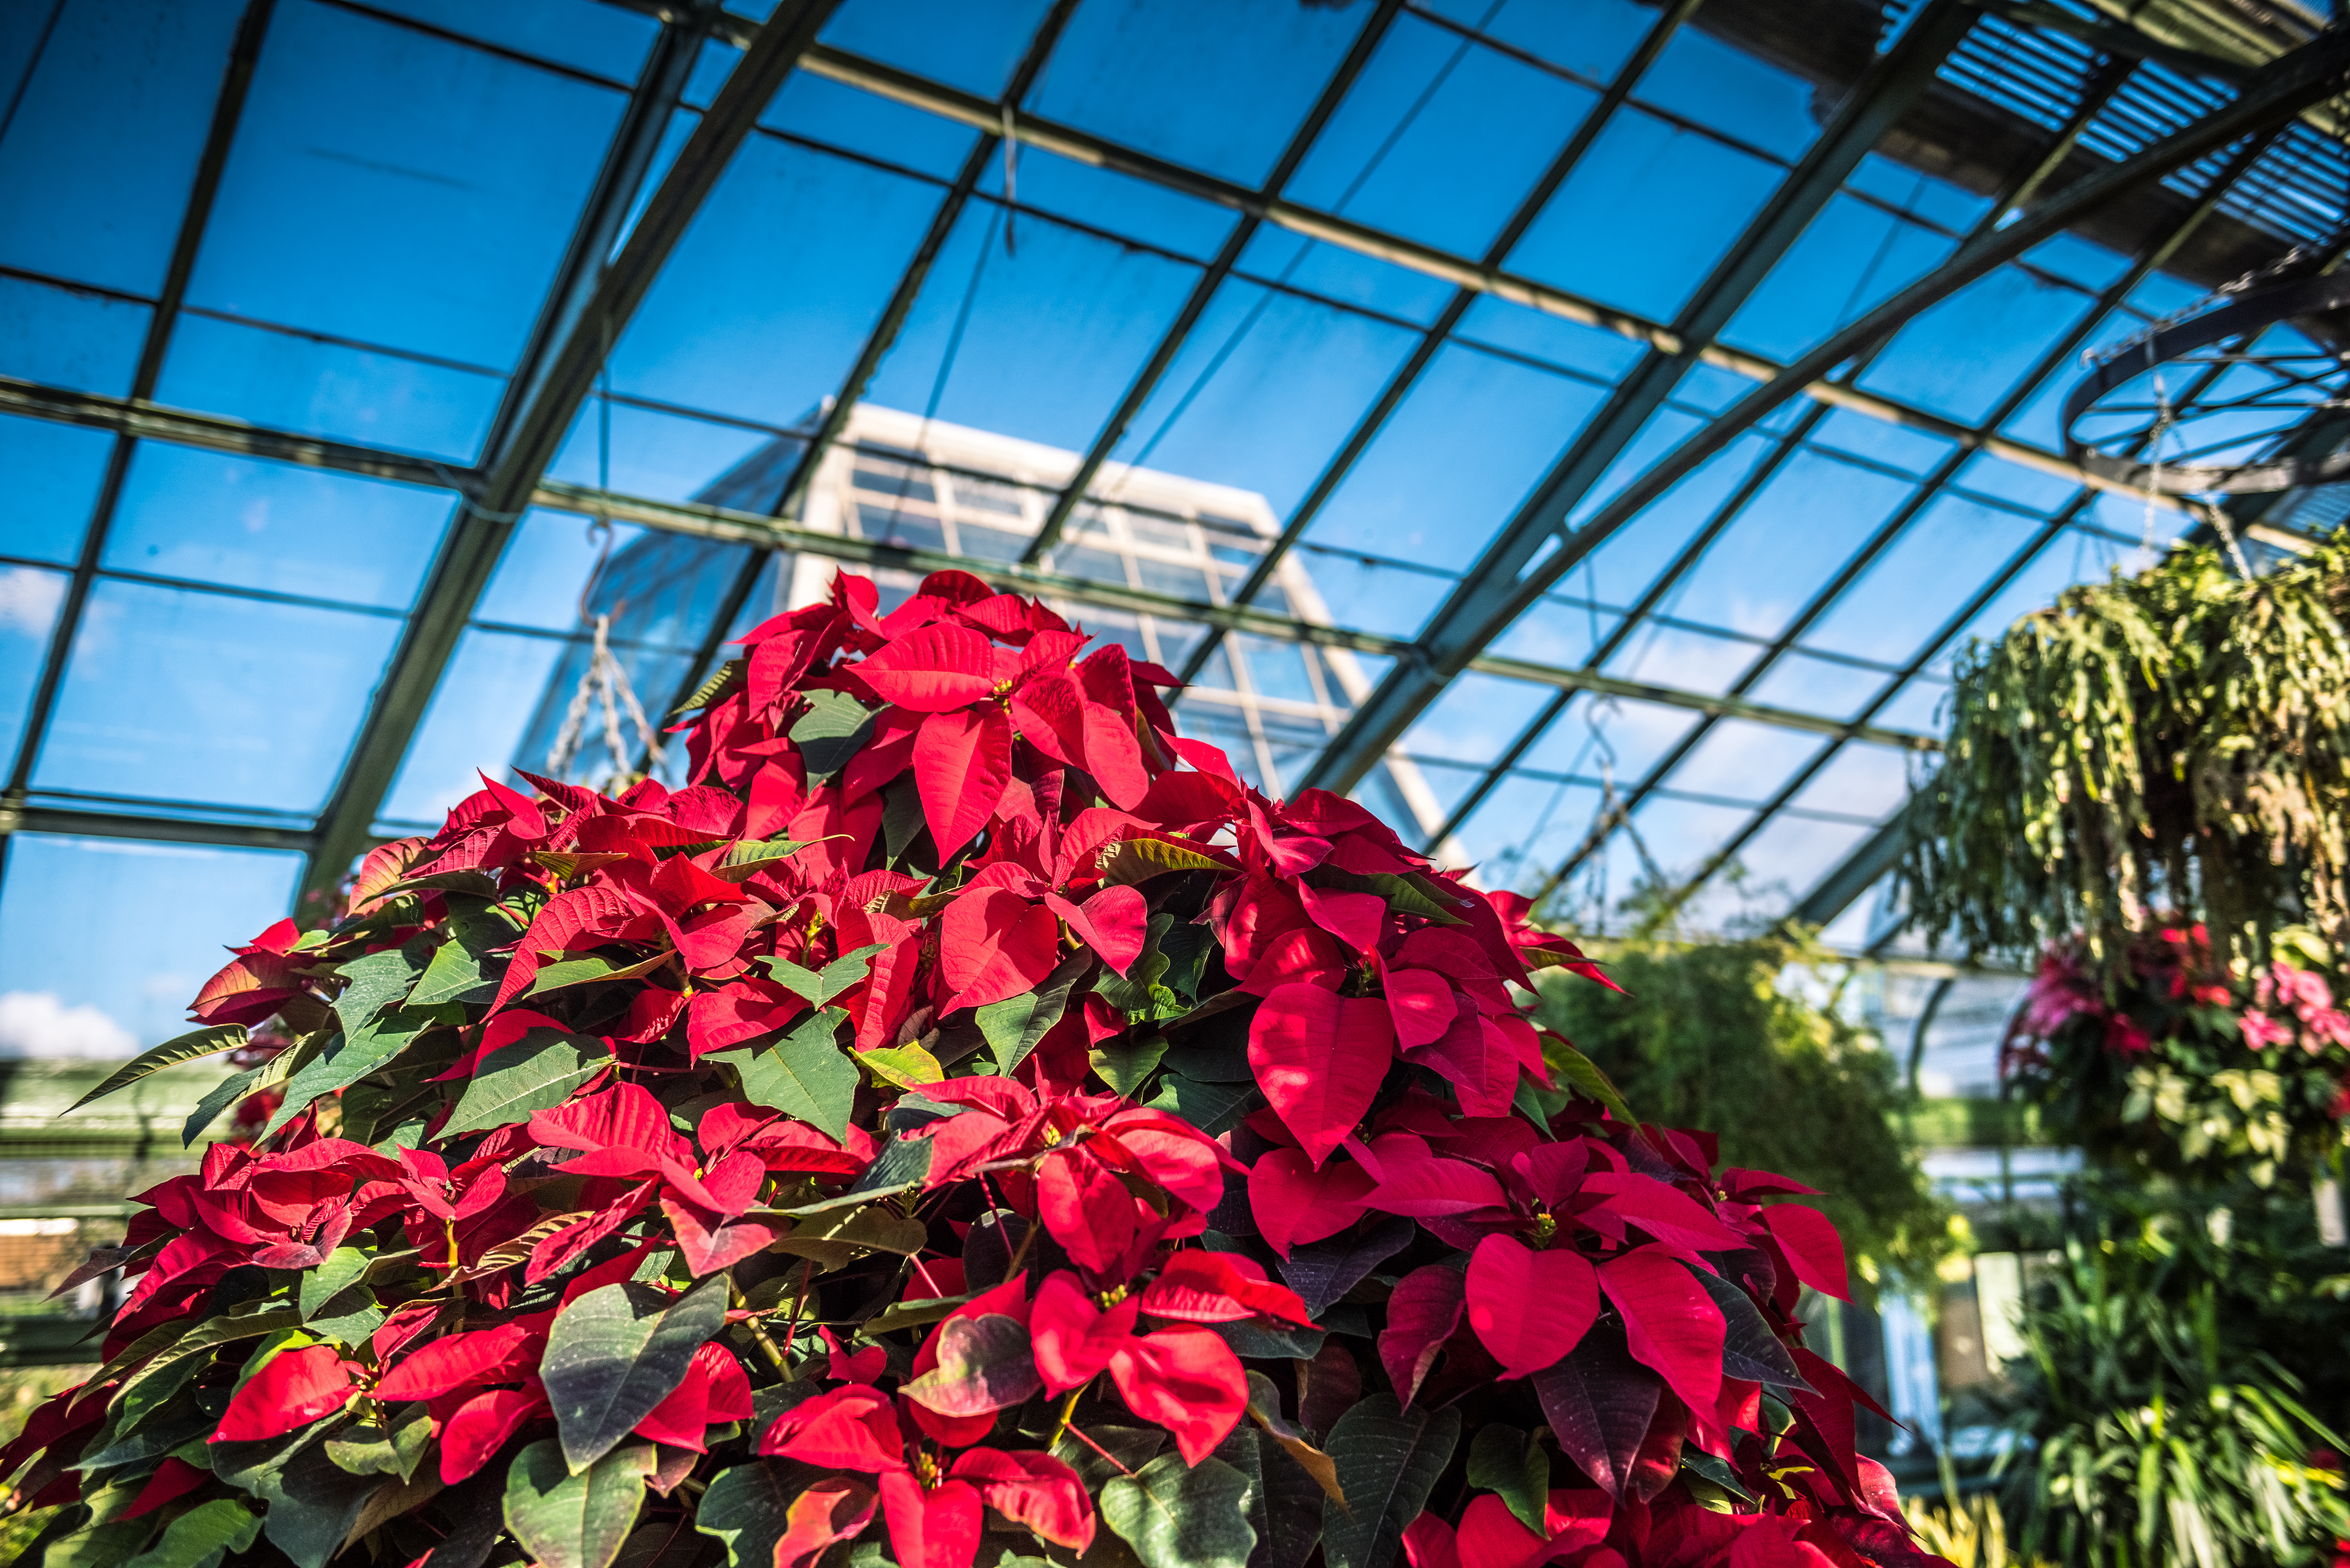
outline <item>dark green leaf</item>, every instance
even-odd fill
[[[1295,1249],[1288,1260],[1278,1264],[1282,1279],[1305,1301],[1309,1314],[1318,1319],[1375,1269],[1410,1244],[1418,1231],[1412,1220],[1399,1216],[1383,1218],[1360,1234],[1344,1234],[1330,1241]]]
[[[1235,1355],[1244,1359],[1265,1360],[1309,1359],[1319,1351],[1327,1336],[1327,1330],[1305,1328],[1267,1319],[1257,1321],[1244,1320],[1207,1325],[1228,1344]]]
[[[1135,1428],[1104,1424],[1089,1424],[1084,1428],[1086,1440],[1065,1434],[1050,1452],[1077,1473],[1090,1494],[1097,1495],[1113,1477],[1140,1470],[1165,1448],[1168,1435],[1162,1428]]]
[[[261,1520],[239,1500],[221,1499],[203,1503],[172,1521],[155,1544],[122,1563],[121,1568],[190,1568],[226,1552],[244,1552],[253,1545],[261,1530]]]
[[[1114,1007],[1130,1014],[1145,1012],[1152,1006],[1151,988],[1160,983],[1170,964],[1159,943],[1174,923],[1175,916],[1163,912],[1152,916],[1148,926],[1144,948],[1122,976],[1106,968],[1093,988]]]
[[[1144,1104],[1176,1115],[1214,1137],[1240,1123],[1259,1099],[1254,1085],[1244,1082],[1200,1082],[1170,1068],[1161,1075],[1157,1090]]]
[[[743,840],[730,846],[712,869],[713,875],[727,882],[741,883],[768,867],[779,865],[818,840],[799,840],[779,837],[767,840]]]
[[[1455,926],[1466,923],[1460,911],[1467,903],[1422,873],[1351,873],[1325,866],[1307,873],[1307,882],[1318,887],[1370,893],[1386,901],[1393,911]]]
[[[788,1461],[754,1460],[733,1466],[714,1478],[695,1511],[694,1528],[724,1542],[730,1568],[775,1568],[776,1545],[791,1526],[793,1509],[824,1508],[831,1530],[848,1530],[862,1515],[869,1519],[877,1500],[868,1477],[837,1478],[849,1484],[837,1492],[813,1496],[807,1488],[824,1473],[810,1467]]]
[[[41,1561],[43,1568],[119,1568],[153,1532],[156,1521],[152,1514],[129,1520],[116,1519],[102,1524],[89,1525],[50,1542]],[[126,1498],[120,1506],[127,1507],[130,1500]]]
[[[509,1469],[503,1512],[507,1529],[535,1561],[547,1568],[611,1568],[635,1523],[656,1458],[652,1444],[636,1443],[606,1455],[579,1473],[567,1469],[564,1453],[556,1439],[543,1439],[524,1449]]]
[[[556,1314],[540,1371],[556,1417],[564,1456],[575,1473],[604,1457],[679,1386],[693,1352],[722,1327],[729,1298],[729,1281],[722,1272],[674,1300],[650,1285],[629,1282],[604,1286],[580,1297]]]
[[[755,961],[764,965],[775,980],[816,1007],[824,1007],[837,996],[868,977],[873,957],[887,950],[889,943],[879,943],[858,948],[830,961],[820,971],[812,971],[794,961],[772,955]]]
[[[1258,1538],[1249,1521],[1251,1488],[1243,1474],[1211,1456],[1187,1469],[1179,1455],[1165,1455],[1149,1462],[1132,1477],[1117,1476],[1103,1487],[1098,1506],[1102,1520],[1133,1548],[1147,1568],[1245,1568]]]
[[[236,1049],[245,1043],[248,1032],[241,1023],[205,1028],[182,1034],[140,1054],[68,1106],[65,1115],[121,1089],[159,1070],[185,1062]]]
[[[428,966],[431,955],[421,938],[396,949],[388,949],[359,957],[342,964],[338,972],[348,984],[331,1005],[346,1036],[357,1035],[362,1027],[389,1003],[406,996]]]
[[[1036,991],[984,1006],[976,1010],[975,1019],[988,1044],[997,1075],[1010,1075],[1065,1014],[1070,995],[1095,961],[1089,950],[1082,950],[1063,959]]]
[[[928,1178],[935,1147],[929,1138],[914,1139],[898,1137],[884,1144],[868,1169],[840,1196],[845,1199],[889,1196],[920,1188]]]
[[[1363,1400],[1338,1418],[1325,1447],[1335,1462],[1348,1507],[1327,1501],[1324,1517],[1324,1550],[1329,1568],[1388,1568],[1398,1557],[1403,1530],[1425,1507],[1431,1490],[1452,1456],[1462,1421],[1458,1408],[1402,1410],[1392,1395],[1380,1394]]]
[[[1537,1535],[1546,1535],[1545,1516],[1550,1488],[1550,1455],[1541,1442],[1515,1428],[1498,1424],[1481,1428],[1471,1443],[1466,1474],[1470,1486],[1500,1494],[1513,1514]]]
[[[324,1443],[329,1458],[339,1467],[354,1474],[378,1474],[398,1476],[403,1482],[413,1479],[420,1462],[432,1450],[433,1423],[422,1405],[411,1405],[400,1415],[389,1430],[378,1426],[352,1425],[328,1435]]]
[[[244,1480],[229,1481],[263,1498],[269,1504],[265,1520],[266,1538],[300,1568],[321,1568],[339,1549],[377,1487],[360,1483],[333,1461],[321,1439],[331,1421],[316,1424],[295,1435],[297,1442],[246,1473]],[[230,1480],[218,1459],[222,1450],[231,1446],[263,1450],[272,1444],[228,1445],[213,1445],[215,1475]]]
[[[887,864],[896,867],[928,826],[916,779],[907,775],[882,790],[883,808],[882,836]],[[935,852],[925,857],[924,865],[934,870]]]
[[[345,1289],[363,1279],[371,1260],[369,1252],[352,1246],[337,1249],[324,1262],[301,1275],[298,1296],[301,1313],[306,1321]]]
[[[276,1133],[317,1099],[345,1088],[396,1058],[431,1023],[398,1008],[361,1025],[356,1032],[338,1034],[328,1040],[324,1050],[293,1075],[286,1085],[285,1095],[265,1131],[265,1137]]]
[[[1132,1096],[1159,1064],[1168,1049],[1168,1038],[1153,1030],[1136,1030],[1107,1039],[1089,1052],[1092,1069],[1121,1096]]]
[[[747,666],[746,658],[737,657],[726,660],[702,682],[686,701],[672,711],[671,717],[676,718],[706,707],[716,701],[744,676]]]
[[[1740,1501],[1752,1505],[1757,1501],[1746,1489],[1737,1474],[1726,1461],[1690,1444],[1685,1444],[1679,1458],[1681,1468],[1694,1473]]]
[[[708,1058],[734,1067],[748,1099],[818,1127],[837,1141],[846,1135],[860,1078],[857,1065],[837,1044],[838,1027],[847,1018],[844,1010],[827,1007],[804,1020],[784,1039],[768,1047],[712,1052]]]
[[[1724,1374],[1731,1377],[1811,1393],[1815,1392],[1801,1375],[1785,1345],[1772,1331],[1751,1298],[1737,1283],[1700,1269],[1690,1271],[1723,1314],[1725,1324]]]
[[[274,1064],[265,1064],[228,1077],[206,1094],[183,1125],[183,1147],[192,1147],[197,1137],[205,1132],[223,1112],[242,1099],[260,1084]]]
[[[1215,1449],[1215,1458],[1232,1466],[1249,1483],[1248,1519],[1257,1541],[1249,1557],[1250,1568],[1301,1568],[1320,1541],[1325,1497],[1322,1488],[1272,1436],[1245,1425],[1236,1428]]]
[[[943,1416],[969,1417],[1018,1406],[1043,1389],[1027,1328],[1016,1319],[998,1313],[947,1321],[937,1339],[937,1362],[932,1370],[903,1385],[903,1396]]]
[[[626,964],[594,953],[544,965],[536,972],[525,997],[536,997],[559,990],[598,981],[616,981],[642,977],[668,964],[673,955],[666,951]]]
[[[869,740],[877,717],[847,692],[816,690],[801,692],[809,709],[793,724],[788,737],[800,748],[810,785],[837,774]]]
[[[486,906],[478,906],[452,917],[449,926],[451,939],[436,950],[409,999],[411,1006],[423,1007],[452,1002],[484,1003],[494,1000],[509,958],[493,955],[492,949],[511,943],[518,933],[513,925]]]
[[[1638,1121],[1607,1074],[1579,1050],[1563,1039],[1554,1035],[1544,1042],[1545,1061],[1558,1071],[1583,1097],[1601,1105],[1617,1120],[1636,1127]]]
[[[483,1058],[438,1137],[444,1139],[522,1120],[534,1111],[559,1106],[579,1085],[610,1064],[611,1058],[597,1042],[547,1029],[535,1029]]]

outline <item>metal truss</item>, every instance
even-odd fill
[[[2111,310],[2172,256],[2212,213],[2233,179],[2254,161],[2278,133],[2273,130],[2241,147],[2187,218],[2096,296],[2093,306],[2023,374],[1981,422],[1986,429],[2004,424],[2035,393],[2045,378],[2066,362]],[[1758,683],[1776,658],[1796,643],[1836,600],[1948,486],[1972,454],[1962,447],[1950,452],[1809,601],[1731,690],[1740,695]],[[2096,493],[2085,486],[1991,583],[1980,589],[1887,682],[1859,716],[1863,724],[1875,717],[2042,548],[2084,511]],[[1547,877],[1541,893],[1546,897],[1602,846],[1606,839],[1705,740],[1714,722],[1708,719],[1667,751]],[[1796,770],[1742,828],[1701,863],[1667,899],[1671,908],[1684,904],[1833,760],[1839,747],[1830,746]],[[1743,504],[1750,491],[1732,498],[1650,589],[1651,602],[1695,566],[1705,547]],[[1759,470],[1771,470],[1797,446],[1804,431],[1799,428]],[[1871,862],[1898,855],[1898,833],[1890,844],[1856,857]],[[1997,203],[1978,234],[1988,232],[2012,202]],[[1814,910],[1826,901],[1808,894],[1799,903]],[[1870,357],[1863,354],[1846,376],[1857,376]],[[1628,618],[1617,639],[1627,639],[1637,623]],[[1839,903],[1826,918],[1843,912]]]
[[[1565,527],[1565,506],[1541,493],[1479,564],[1418,644],[1417,657],[1399,664],[1327,751],[1311,783],[1348,788],[1425,709],[1450,679],[1596,545],[1711,456],[1856,355],[1866,354],[1910,318],[2073,223],[2115,195],[2253,136],[2272,132],[2335,91],[2350,53],[2350,39],[2328,35],[2269,66],[2232,104],[2121,163],[2075,182],[2006,225],[1980,234],[1951,261],[1815,348],[1654,465],[1570,534]],[[2209,189],[2193,220],[2199,223],[2248,161],[2240,161]]]

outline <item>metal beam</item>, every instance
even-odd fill
[[[2116,196],[2238,141],[2289,121],[2303,109],[2337,93],[2350,57],[2350,31],[2329,33],[2263,68],[2238,99],[2124,161],[2080,180],[2002,228],[1983,235],[1939,268],[1835,333],[1682,442],[1570,532],[1566,517],[1575,499],[1544,485],[1540,506],[1523,513],[1505,535],[1511,549],[1489,552],[1486,560],[1453,596],[1412,659],[1399,663],[1331,744],[1309,782],[1333,790],[1348,790],[1477,651],[1503,631],[1571,567],[1633,517],[1757,422],[1922,312],[2077,222]]]
[[[1254,599],[1338,489],[1482,291],[1461,286],[1312,484],[1232,598],[1243,604]],[[1482,266],[1495,271],[1525,234],[1672,37],[1696,11],[1702,0],[1671,0],[1620,67],[1602,95],[1503,227],[1482,258]],[[1194,680],[1223,641],[1222,630],[1212,630],[1194,647],[1177,673],[1187,683]]]
[[[653,192],[616,257],[611,254],[716,13],[708,3],[663,26],[486,446],[479,487],[462,509],[388,675],[376,696],[334,800],[319,821],[319,853],[310,870],[312,886],[330,886],[370,840],[372,823],[499,554],[592,386],[593,379],[686,229],[781,83],[807,51],[839,0],[803,0],[782,7],[761,27]]]
[[[1880,826],[1801,900],[1782,923],[1783,928],[1799,925],[1818,929],[1825,927],[1881,878],[1898,860],[1908,842],[1909,808],[1906,804],[1895,815]]]
[[[1079,462],[1022,556],[1031,565],[1046,559],[1097,476],[1159,385],[1214,296],[1264,221],[1256,212],[1244,211],[1138,374]],[[1379,0],[1256,194],[1259,203],[1275,202],[1378,47],[1402,8],[1402,0]]]
[[[0,807],[0,836],[22,832],[90,837],[214,845],[233,847],[297,851],[308,855],[316,846],[316,835],[307,830],[203,820],[27,805],[12,808]]]
[[[141,404],[152,396],[203,240],[276,0],[249,0],[232,46],[188,199],[132,379],[130,402]],[[127,474],[135,441],[129,430],[118,430],[101,480],[98,497],[28,708],[26,723],[0,799],[0,814],[21,809],[48,725]]]
[[[1876,60],[1805,155],[1682,309],[1672,327],[1673,348],[1652,348],[1618,385],[1606,406],[1566,449],[1439,609],[1412,658],[1392,670],[1318,757],[1304,783],[1344,793],[1352,788],[1475,651],[1502,628],[1486,629],[1491,603],[1562,527],[1568,514],[1608,472],[1699,360],[1698,352],[1712,340],[1794,245],[1864,158],[1934,81],[1939,66],[1974,25],[1978,13],[1962,0],[1933,0],[1889,49]]]
[[[932,550],[885,545],[816,530],[761,514],[617,495],[548,480],[534,493],[531,504],[569,511],[589,511],[664,531],[754,545],[764,551],[788,551],[919,575],[947,569],[965,571],[1006,591],[1048,596],[1081,605],[1194,622],[1275,640],[1395,657],[1410,646],[1405,639],[1315,623],[1242,604],[1217,605],[1060,574],[1022,563],[994,563]],[[1529,682],[1628,697],[1701,712],[1743,718],[1883,744],[1933,750],[1934,742],[1901,732],[1856,726],[1801,712],[1495,655],[1483,655],[1470,666],[1478,671]]]

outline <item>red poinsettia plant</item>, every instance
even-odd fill
[[[203,1052],[246,1053],[188,1132],[237,1104],[256,1120],[140,1201],[123,1244],[91,1260],[129,1284],[91,1378],[37,1410],[0,1459],[19,1507],[53,1508],[48,1563],[369,1561],[430,1568],[1026,1564],[1478,1568],[1919,1564],[1883,1471],[1855,1449],[1856,1386],[1801,1343],[1798,1291],[1845,1292],[1842,1246],[1795,1182],[1718,1165],[1708,1135],[1639,1124],[1588,1062],[1528,1021],[1530,971],[1557,965],[1607,983],[1570,944],[1530,928],[1524,903],[1439,873],[1361,806],[1318,791],[1274,803],[1170,722],[1166,673],[963,573],[940,573],[885,615],[867,580],[760,626],[689,708],[690,785],[605,794],[546,779],[487,783],[433,835],[374,850],[331,926],[265,931],[203,989],[194,1033],[141,1057],[109,1087]]]
[[[2322,967],[2327,954],[2310,933],[2291,928],[2272,934],[2266,963],[2227,962],[2215,953],[2202,924],[2161,919],[2099,961],[2077,940],[2047,948],[2008,1031],[2002,1051],[2002,1071],[2038,1109],[2052,1134],[2122,1170],[2223,1183],[2248,1175],[2261,1186],[2320,1174],[2341,1147],[2350,1118],[2350,1022]]]

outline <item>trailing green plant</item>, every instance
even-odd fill
[[[1901,881],[1919,926],[1973,952],[2022,953],[2077,934],[2098,958],[2120,933],[2144,929],[2157,905],[2208,925],[2223,954],[2265,958],[2265,933],[2295,920],[2316,929],[2338,950],[2350,932],[2350,531],[2267,576],[2245,581],[2211,548],[2183,548],[2149,571],[2065,591],[2051,608],[2022,618],[1997,643],[1972,646],[1959,660],[1944,763],[1914,794]]]
[[[2031,1353],[2012,1417],[2026,1457],[2010,1479],[2005,1498],[2019,1552],[2070,1565],[2129,1564],[2134,1568],[2291,1565],[2330,1559],[2334,1542],[2350,1532],[2336,1434],[2345,1390],[2338,1361],[2345,1324],[2340,1280],[2321,1278],[2323,1261],[2304,1233],[2309,1208],[2239,1189],[2229,1206],[2158,1205],[2112,1189],[2092,1192],[2094,1222],[2069,1237],[2032,1284],[2021,1328]]]
[[[1598,1064],[1632,1101],[1677,1124],[1717,1127],[1724,1164],[1777,1170],[1833,1195],[1821,1202],[1846,1240],[1857,1272],[1873,1281],[1884,1271],[1922,1282],[1950,1244],[1948,1207],[1933,1195],[1899,1120],[1904,1100],[1893,1063],[1874,1036],[1828,1006],[1816,1006],[1780,983],[1790,965],[1819,981],[1831,961],[1817,946],[1780,936],[1730,942],[1688,943],[1651,938],[1590,943],[1625,991],[1561,985],[1538,976],[1543,1021]]]

